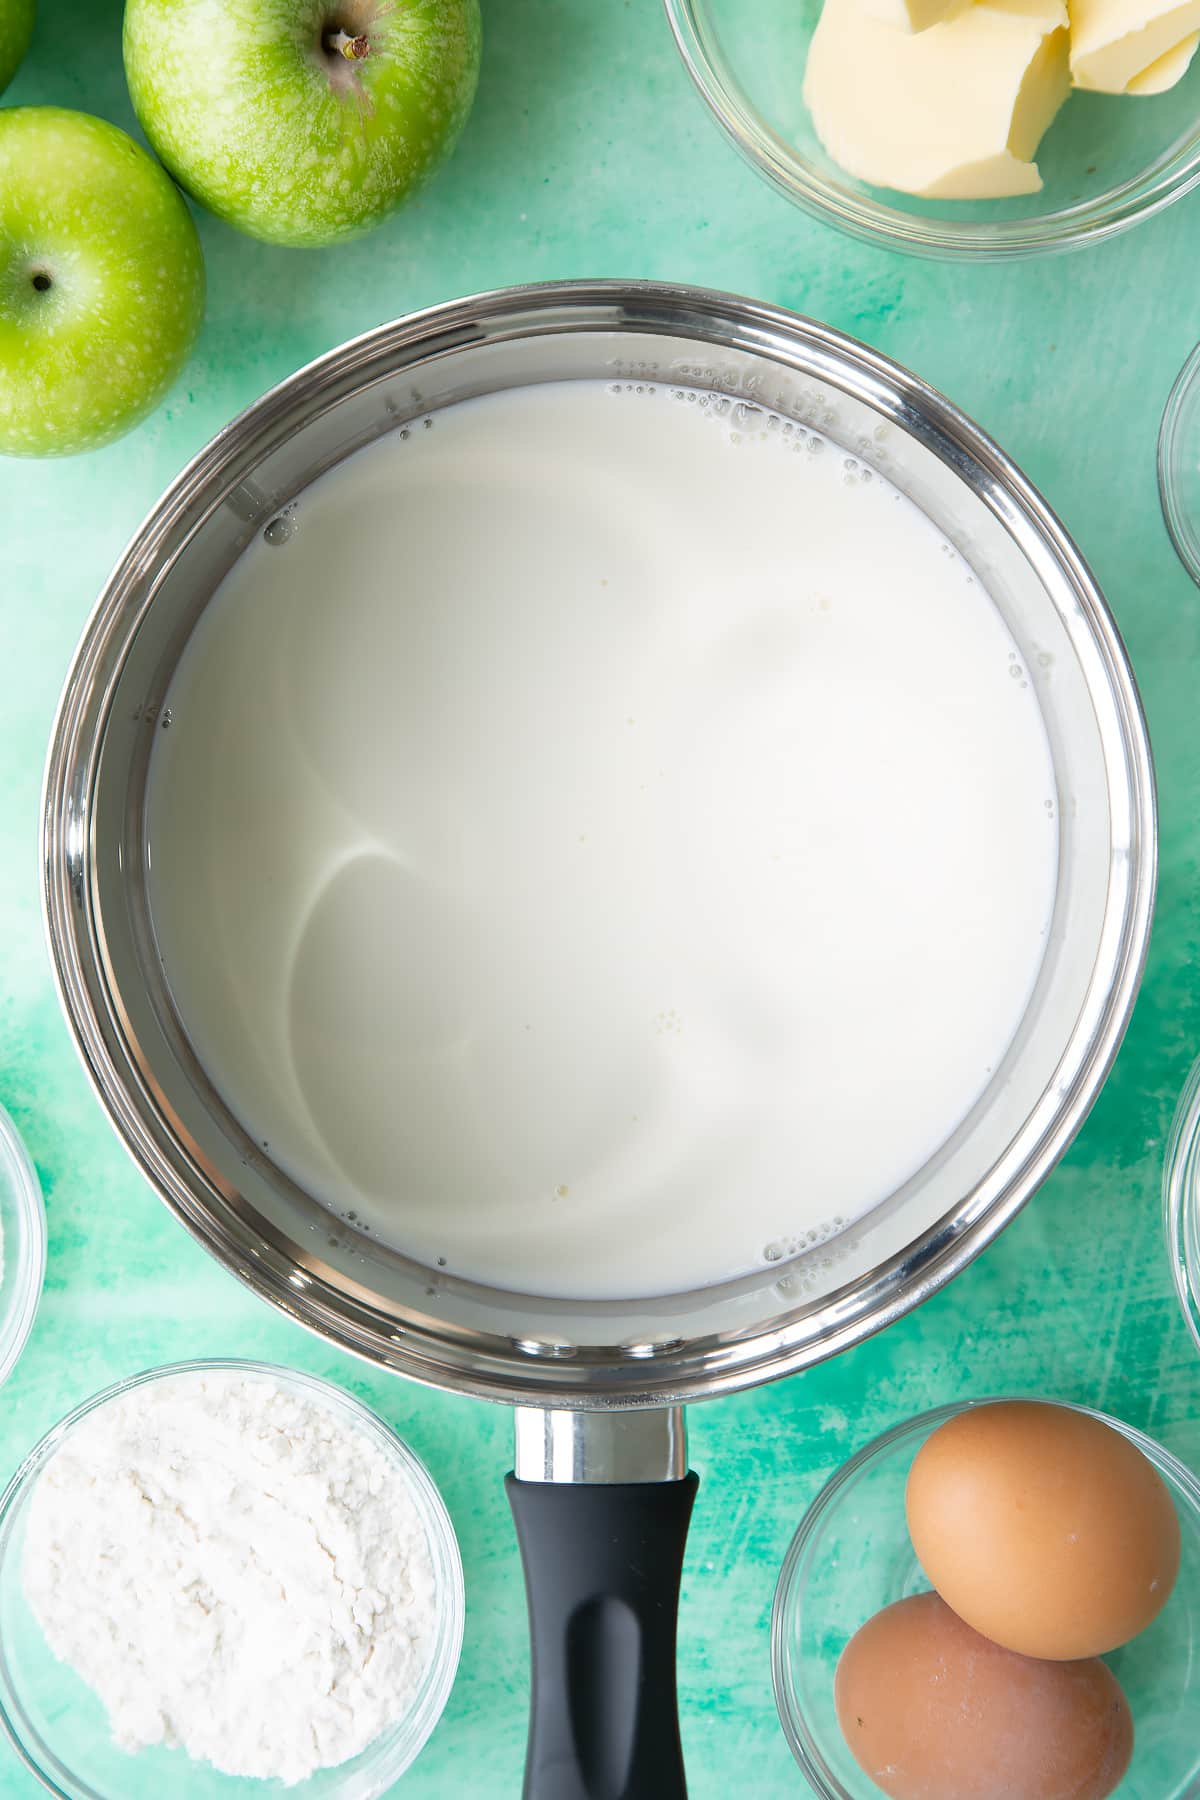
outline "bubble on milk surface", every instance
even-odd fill
[[[668,1354],[683,1347],[684,1340],[676,1334],[638,1334],[622,1339],[617,1348],[626,1356],[639,1359],[645,1359]]]
[[[763,1260],[769,1265],[791,1258],[806,1258],[838,1236],[848,1227],[850,1221],[844,1214],[837,1214],[816,1225],[794,1234],[783,1235],[767,1243],[761,1253]],[[832,1266],[826,1262],[820,1266]]]
[[[272,547],[279,547],[291,541],[299,530],[298,510],[294,502],[286,507],[267,524],[262,533],[265,542]]]
[[[662,392],[675,403],[694,408],[698,417],[726,424],[725,441],[735,449],[752,443],[775,444],[796,454],[803,451],[819,456],[829,448],[843,451],[841,465],[847,486],[873,486],[874,492],[898,502],[906,497],[867,458],[871,453],[884,460],[886,455],[869,436],[860,434],[851,446],[826,435],[838,416],[828,409],[819,415],[818,422],[803,423],[785,413],[786,397],[781,396],[778,410],[718,389],[669,385]],[[609,381],[605,390],[616,397],[635,395],[654,396],[658,390],[652,383]],[[716,372],[705,369],[681,368],[682,377],[711,378]],[[946,545],[946,554],[957,559],[957,552]]]

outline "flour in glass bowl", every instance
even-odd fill
[[[411,1710],[433,1652],[439,1600],[430,1550],[411,1482],[374,1442],[313,1396],[258,1373],[194,1371],[139,1385],[98,1408],[74,1429],[48,1464],[32,1497],[23,1568],[25,1594],[55,1656],[72,1666],[104,1702],[115,1742],[131,1752],[155,1745],[173,1746],[231,1776],[298,1782],[355,1756]]]

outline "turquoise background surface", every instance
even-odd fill
[[[1160,778],[1162,872],[1158,916],[1145,986],[1117,1068],[1069,1157],[1005,1236],[948,1290],[886,1334],[808,1375],[691,1411],[692,1458],[702,1480],[683,1584],[680,1669],[683,1733],[695,1800],[718,1800],[748,1788],[761,1800],[804,1791],[774,1716],[767,1629],[774,1577],[800,1513],[832,1468],[882,1427],[954,1397],[1020,1389],[1095,1404],[1137,1423],[1200,1465],[1200,1365],[1173,1298],[1159,1223],[1160,1160],[1175,1098],[1200,1041],[1198,854],[1200,850],[1200,598],[1176,562],[1158,516],[1154,462],[1157,422],[1173,376],[1199,333],[1200,196],[1097,251],[997,270],[906,260],[851,243],[792,210],[733,155],[691,90],[656,0],[485,0],[486,48],[479,102],[454,160],[417,203],[360,244],[320,253],[271,250],[201,217],[210,281],[208,319],[192,364],[158,415],[118,446],[67,463],[0,463],[0,1097],[23,1131],[44,1183],[51,1241],[47,1287],[30,1345],[0,1397],[0,1481],[61,1413],[105,1383],[153,1363],[206,1353],[265,1357],[332,1377],[365,1398],[412,1442],[443,1489],[460,1537],[468,1587],[467,1635],[459,1679],[440,1727],[400,1789],[409,1800],[518,1795],[526,1718],[527,1647],[520,1567],[500,1477],[510,1465],[510,1418],[502,1409],[422,1391],[336,1354],[250,1296],[191,1243],[128,1163],[83,1078],[53,995],[39,924],[36,837],[40,769],[55,702],[75,641],[112,561],[159,492],[211,433],[265,388],[338,341],[412,308],[511,281],[586,276],[653,277],[725,287],[813,314],[885,351],[933,382],[992,432],[1045,492],[1089,556],[1125,634],[1146,702]],[[120,68],[120,0],[43,0],[34,49],[4,102],[80,106],[134,129]],[[25,1800],[41,1790],[0,1744],[0,1797]],[[864,1068],[865,1092],[889,1071]]]

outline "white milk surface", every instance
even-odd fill
[[[169,691],[170,728],[157,734],[149,804],[152,907],[169,983],[200,1060],[254,1139],[330,1208],[430,1266],[543,1296],[618,1297],[682,1291],[778,1260],[871,1209],[920,1168],[968,1112],[1014,1035],[1036,978],[1052,910],[1057,850],[1054,777],[1043,722],[1011,637],[968,567],[906,498],[828,441],[714,397],[576,381],[463,403],[361,452],[304,493],[292,520],[247,550],[206,612]]]

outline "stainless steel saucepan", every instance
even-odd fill
[[[122,557],[81,640],[52,735],[43,800],[44,899],[51,952],[66,1014],[93,1083],[138,1165],[190,1232],[255,1291],[336,1344],[424,1383],[516,1405],[516,1461],[508,1483],[526,1567],[534,1645],[528,1800],[669,1800],[685,1792],[675,1707],[675,1617],[680,1565],[696,1481],[687,1471],[681,1404],[800,1370],[889,1324],[960,1271],[1016,1213],[1066,1148],[1100,1088],[1129,1016],[1146,949],[1156,866],[1152,763],[1136,690],[1114,622],[1076,547],[1035,491],[1000,450],[940,396],[884,358],[813,321],[716,293],[651,284],[576,283],[495,292],[402,319],[328,354],[271,392],[216,437],[163,497]],[[752,419],[763,406],[823,430],[905,490],[968,560],[1003,613],[1040,700],[1053,752],[1061,826],[1058,892],[1046,960],[1013,1047],[974,1110],[924,1170],[834,1243],[719,1286],[647,1301],[575,1303],[486,1288],[420,1265],[335,1218],[283,1174],[232,1118],[196,1060],[161,976],[146,896],[145,778],[166,688],[191,630],[238,553],[316,476],[361,446],[436,408],[508,386],[576,377],[635,378],[723,392]],[[863,1047],[862,1130],[870,1131],[872,1094],[890,1078]]]

